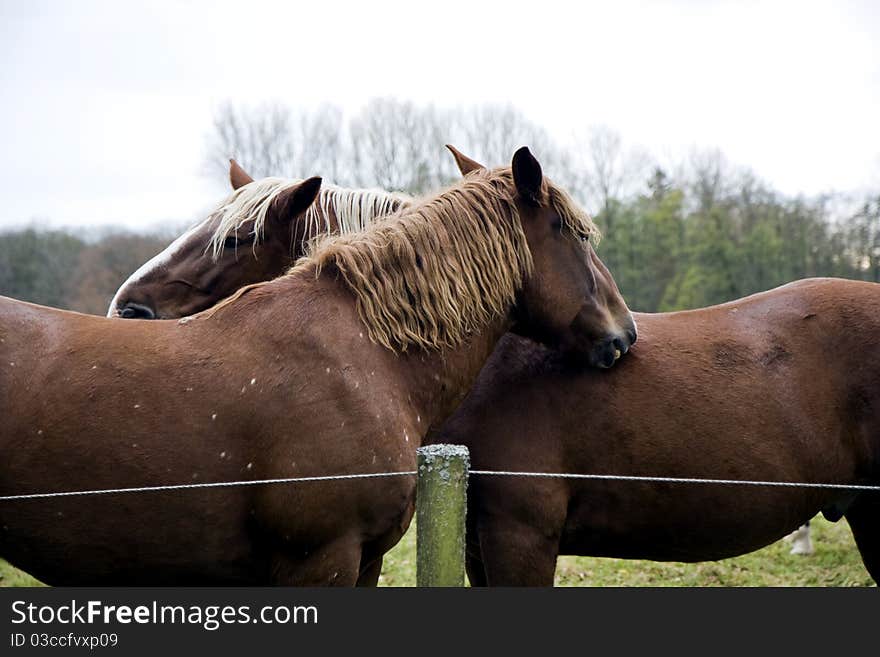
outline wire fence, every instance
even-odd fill
[[[406,471],[348,474],[208,482],[130,487],[18,494],[0,496],[0,501],[9,501],[78,496],[137,493],[249,486],[382,478],[406,476],[416,476],[418,471]],[[713,485],[727,485],[832,489],[864,491],[880,491],[880,485],[749,480],[651,476],[537,472],[470,469],[467,474],[479,476],[574,479],[581,480],[603,480],[631,482]]]

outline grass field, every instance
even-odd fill
[[[873,582],[863,566],[846,521],[833,524],[818,517],[811,522],[816,553],[809,557],[789,555],[789,544],[780,541],[756,552],[727,560],[695,564],[663,563],[644,561],[580,557],[561,557],[557,563],[556,586],[874,586]],[[416,557],[415,530],[413,526],[404,538],[386,557],[380,586],[414,586]],[[37,586],[40,582],[0,560],[0,586]]]
[[[820,516],[810,521],[816,553],[807,557],[789,554],[790,545],[782,540],[756,552],[727,560],[694,564],[663,563],[647,561],[564,556],[558,559],[555,582],[556,586],[727,586],[735,587],[756,586],[875,586],[864,567],[846,521],[830,523]],[[380,584],[387,586],[415,586],[415,533],[412,528],[405,537],[386,557]]]

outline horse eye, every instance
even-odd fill
[[[254,240],[255,235],[251,234],[243,238],[236,236],[235,234],[224,239],[224,247],[230,249],[235,249],[238,247],[251,244]]]

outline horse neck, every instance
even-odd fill
[[[455,410],[475,383],[478,375],[500,339],[509,329],[512,323],[508,317],[501,317],[456,347],[430,352],[419,350],[399,357],[400,366],[406,370],[410,387],[409,394],[427,419],[427,429],[438,429]]]
[[[415,348],[399,354],[370,341],[368,348],[340,343],[339,351],[367,368],[384,363],[388,370],[396,373],[395,380],[403,397],[409,397],[423,427],[437,427],[452,414],[474,383],[480,371],[504,333],[508,331],[512,323],[508,315],[498,318],[457,346],[431,351]],[[313,271],[289,275],[255,287],[253,292],[235,302],[223,313],[235,322],[235,330],[249,336],[260,335],[263,341],[273,341],[282,352],[291,334],[308,330],[309,325],[328,321],[321,308],[330,309],[343,305],[349,308],[340,315],[334,314],[332,322],[343,318],[336,331],[342,336],[345,332],[343,325],[351,322],[352,338],[367,332],[357,315],[354,297],[342,281],[331,275],[314,276]],[[299,314],[306,306],[310,309],[308,317]]]

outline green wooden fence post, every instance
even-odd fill
[[[417,449],[418,472],[417,499],[417,586],[422,587],[464,587],[465,567],[465,540],[466,494],[469,466],[469,452],[467,447],[458,445],[432,445]]]

